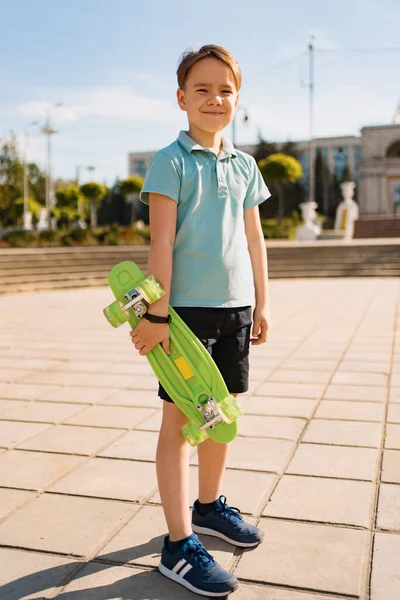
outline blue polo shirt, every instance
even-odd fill
[[[235,149],[229,141],[223,138],[223,148],[217,157],[210,149],[201,147],[182,130],[177,140],[156,153],[150,164],[140,196],[144,203],[149,204],[149,193],[165,194],[178,204],[176,234],[173,256],[173,270],[171,284],[170,304],[174,307],[188,306],[195,307],[236,307],[254,305],[254,283],[244,224],[244,211],[261,203],[269,197],[270,193],[263,180],[254,158],[248,154]]]

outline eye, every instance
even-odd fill
[[[230,90],[222,90],[222,93],[226,94],[230,94],[233,92]]]
[[[201,88],[196,91],[200,92],[206,92],[207,90],[203,88]]]

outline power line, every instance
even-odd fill
[[[292,55],[289,57],[280,60],[267,66],[257,70],[257,71],[252,73],[250,76],[245,78],[246,82],[256,76],[278,67],[289,62],[293,61],[298,58],[306,56],[307,52],[307,51],[302,50],[304,51],[299,52],[294,55]]]
[[[333,49],[325,48],[315,48],[315,51],[319,53],[331,52],[334,53],[372,53],[377,52],[375,53],[388,52],[396,52],[400,51],[400,46],[392,46],[394,47],[360,48],[331,48]]]

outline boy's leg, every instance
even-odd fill
[[[198,455],[199,473],[198,477],[199,485],[199,495],[198,499],[200,503],[205,504],[215,502],[221,494],[224,474],[229,450],[229,444],[221,444],[209,439],[198,446]],[[236,397],[238,394],[231,394]]]
[[[188,420],[174,403],[163,401],[163,417],[159,437],[156,456],[156,463],[159,491],[171,541],[181,540],[192,534],[190,515],[188,510],[189,504],[188,491],[189,469],[189,446],[181,433],[181,428]]]

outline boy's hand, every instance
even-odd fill
[[[164,350],[167,354],[170,354],[169,341],[169,326],[167,323],[157,324],[153,323],[143,318],[138,324],[134,330],[130,332],[131,339],[136,348],[139,352],[139,354],[143,356],[150,352],[157,344],[161,343]]]
[[[250,340],[251,345],[259,345],[267,341],[271,326],[271,318],[270,313],[268,309],[264,307],[260,307],[256,306],[253,314],[253,318],[252,337]]]

